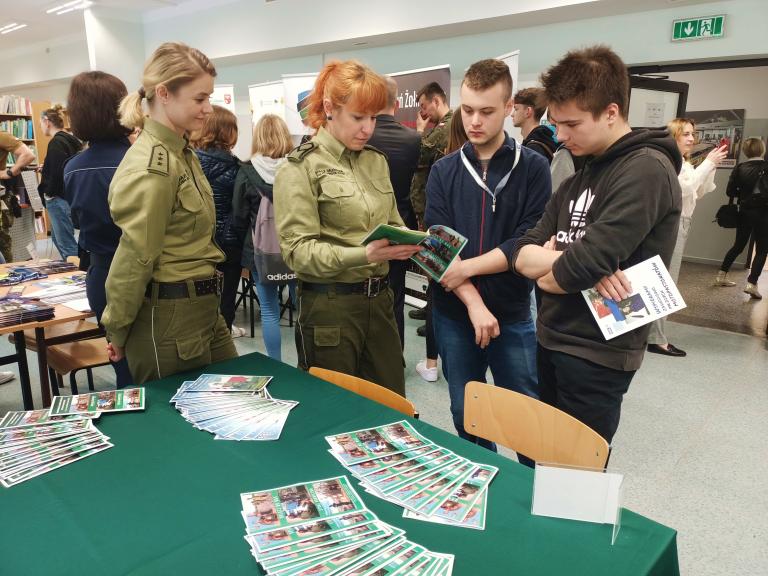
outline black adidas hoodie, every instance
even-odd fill
[[[641,327],[608,341],[604,339],[581,294],[582,290],[592,287],[603,277],[659,254],[668,267],[675,243],[681,209],[681,191],[678,180],[682,159],[675,142],[666,131],[634,130],[617,141],[603,154],[586,163],[583,169],[565,181],[549,201],[540,221],[520,239],[510,258],[511,270],[521,248],[528,244],[542,245],[554,234],[557,239],[557,250],[565,251],[552,268],[555,280],[568,294],[556,295],[543,292],[537,325],[538,340],[543,347],[573,355],[613,369],[628,371],[637,370],[641,365],[650,325]]]

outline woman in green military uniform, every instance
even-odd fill
[[[212,192],[194,152],[188,145],[188,134],[201,128],[206,117],[212,110],[209,100],[216,72],[208,58],[199,51],[180,43],[165,43],[156,50],[145,65],[141,89],[124,98],[119,109],[121,123],[128,128],[142,128],[141,133],[120,164],[110,185],[109,198],[110,211],[122,234],[106,283],[107,305],[101,320],[107,331],[109,357],[114,362],[126,356],[134,380],[137,384],[237,356],[228,328],[218,309],[218,283],[215,273],[215,265],[224,260],[224,254],[214,241],[215,216]],[[146,117],[142,105],[145,99],[150,114]]]
[[[299,278],[299,316],[296,328],[296,341],[300,367],[306,370],[312,366],[328,368],[370,380],[405,395],[402,351],[393,312],[393,296],[387,285],[388,260],[408,258],[420,249],[415,246],[391,246],[384,239],[361,246],[362,239],[380,223],[404,226],[397,210],[385,155],[366,145],[375,128],[375,117],[386,105],[386,85],[383,78],[357,61],[330,62],[319,73],[309,104],[309,124],[318,131],[312,139],[292,152],[277,174],[274,186],[275,217],[283,258]]]

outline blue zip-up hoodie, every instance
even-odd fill
[[[551,179],[547,160],[536,152],[521,146],[519,160],[504,187],[496,193],[495,210],[493,197],[479,185],[464,165],[459,150],[443,158],[432,165],[427,184],[426,226],[444,224],[467,237],[468,241],[460,256],[466,260],[498,248],[509,257],[515,249],[517,239],[537,223],[551,194]],[[471,278],[486,306],[499,322],[514,322],[530,319],[529,295],[532,287],[532,282],[508,270],[501,273]],[[485,182],[490,190],[494,191],[501,180],[513,167],[518,146],[514,139],[507,137],[506,142],[498,149],[489,162]],[[434,306],[442,313],[456,319],[468,318],[466,306],[453,294],[436,285],[434,292]],[[461,148],[479,176],[483,175],[473,145],[468,142]]]

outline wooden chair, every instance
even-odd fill
[[[310,367],[309,373],[317,377],[376,402],[387,406],[404,414],[415,418],[419,417],[414,404],[402,396],[386,388],[367,380],[332,370],[315,367]]]
[[[605,469],[609,454],[609,446],[606,440],[589,427],[561,410],[530,397],[504,388],[473,381],[468,383],[465,388],[464,427],[468,433],[505,446],[536,461],[557,464],[599,469]]]
[[[52,387],[55,396],[59,394],[59,387],[63,384],[62,376],[69,373],[72,394],[78,394],[76,375],[77,371],[86,369],[89,390],[94,390],[92,368],[109,364],[106,347],[107,343],[106,338],[96,338],[55,345],[47,348],[47,359]]]
[[[89,332],[99,328],[95,321],[85,320],[79,320],[75,321],[56,324],[46,327],[45,332],[47,338],[54,338],[76,334],[82,332]],[[37,344],[34,329],[29,329],[24,331],[25,341],[26,348],[31,351],[37,351]],[[10,342],[14,342],[14,335],[10,334],[8,338]]]

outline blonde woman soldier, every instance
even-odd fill
[[[404,226],[397,209],[386,158],[383,153],[367,145],[375,126],[376,116],[386,103],[387,86],[382,77],[357,61],[329,62],[319,73],[309,102],[309,123],[318,130],[313,138],[290,153],[275,177],[274,192],[275,220],[283,258],[299,279],[299,315],[296,332],[299,366],[304,369],[314,366],[336,370],[370,380],[400,394],[405,395],[403,356],[393,310],[393,296],[387,278],[389,260],[405,260],[418,251],[418,246],[390,246],[385,238],[362,246],[363,239],[380,224]]]
[[[159,46],[145,65],[141,89],[125,97],[119,108],[121,123],[128,128],[142,128],[141,133],[120,164],[110,184],[109,199],[111,215],[123,232],[106,281],[107,306],[101,319],[107,331],[109,357],[114,362],[125,356],[136,384],[141,383],[237,356],[227,325],[219,312],[219,285],[215,272],[216,264],[224,261],[224,254],[214,241],[215,213],[212,192],[194,152],[188,145],[188,134],[201,129],[206,118],[213,110],[209,101],[216,72],[208,58],[199,51],[179,43],[166,43]],[[146,118],[142,105],[145,99],[149,113]]]

